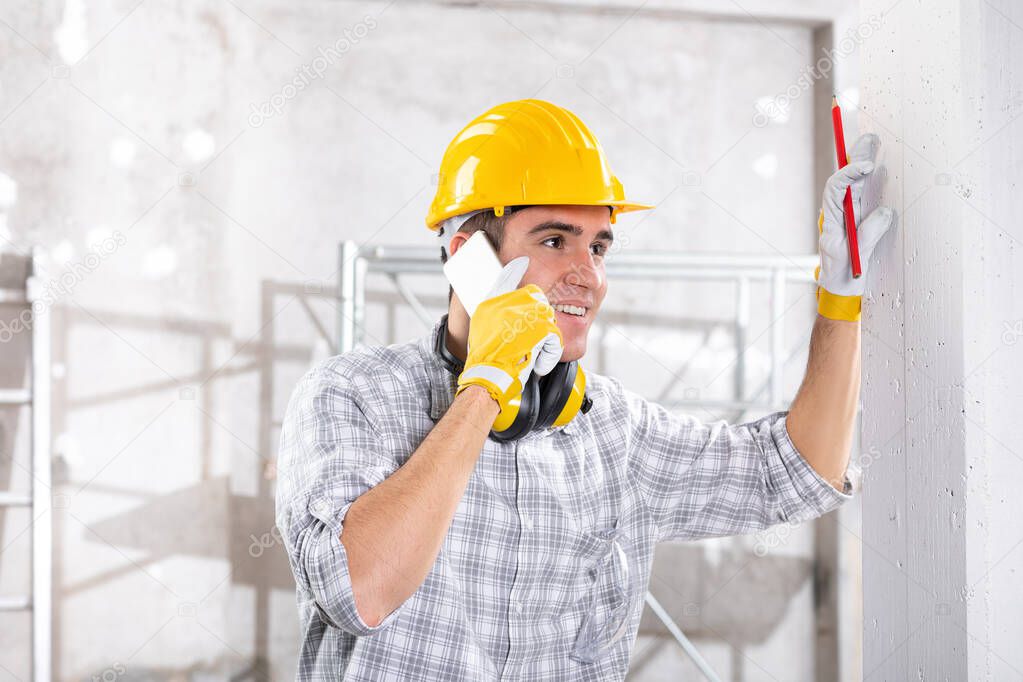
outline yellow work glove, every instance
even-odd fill
[[[849,163],[830,177],[826,183],[818,221],[820,262],[815,272],[815,279],[818,283],[817,297],[819,314],[830,319],[855,321],[860,319],[862,297],[865,290],[867,267],[874,248],[882,236],[895,222],[895,213],[889,207],[874,207],[865,204],[876,203],[876,192],[871,192],[869,198],[865,200],[864,187],[867,179],[874,172],[876,152],[880,144],[879,136],[870,133],[859,136],[849,153]],[[843,203],[847,186],[851,189],[862,272],[860,278],[853,278],[844,216]]]
[[[487,298],[477,306],[470,320],[467,355],[463,371],[458,378],[456,395],[471,385],[483,386],[504,411],[510,401],[520,395],[532,371],[542,376],[550,372],[560,360],[563,350],[563,338],[556,324],[555,313],[541,289],[535,283],[516,288],[520,275],[525,269],[517,267],[517,259],[506,266],[501,277]]]

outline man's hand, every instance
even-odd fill
[[[466,360],[463,372],[459,377],[456,395],[471,385],[483,386],[504,411],[510,400],[520,395],[530,375],[534,370],[540,377],[550,372],[561,358],[563,351],[563,338],[557,326],[554,311],[540,288],[534,284],[516,288],[525,269],[521,262],[529,257],[520,257],[508,263],[488,297],[477,307],[470,320]]]
[[[880,141],[877,135],[870,133],[858,137],[849,154],[849,163],[830,177],[825,186],[819,220],[819,247],[821,263],[815,274],[818,284],[818,313],[831,319],[855,321],[860,319],[861,301],[865,288],[867,268],[871,254],[881,237],[895,222],[895,212],[887,207],[876,207],[878,192],[865,192],[866,180],[875,172],[875,160]],[[851,188],[862,272],[861,277],[853,279],[843,205],[846,188]]]

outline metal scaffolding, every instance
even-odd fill
[[[49,681],[51,676],[52,618],[52,575],[53,569],[51,499],[50,396],[50,306],[43,298],[43,288],[39,268],[41,251],[35,248],[28,257],[13,257],[9,254],[0,254],[0,269],[7,271],[15,269],[19,272],[13,279],[4,271],[0,288],[0,306],[20,308],[16,328],[4,328],[11,337],[2,340],[8,342],[23,331],[30,334],[30,357],[25,360],[32,367],[28,388],[0,388],[0,408],[28,408],[31,413],[31,455],[30,486],[28,492],[0,491],[0,507],[32,509],[31,594],[0,597],[0,611],[30,611],[32,616],[32,677],[37,682]]]

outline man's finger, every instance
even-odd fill
[[[880,138],[875,133],[865,133],[855,141],[848,154],[848,160],[850,164],[854,162],[865,161],[869,161],[874,162],[880,145]]]
[[[837,193],[844,194],[845,189],[851,185],[873,171],[875,167],[873,161],[862,161],[852,162],[837,171],[829,178],[828,185],[831,191]]]
[[[828,180],[824,200],[834,210],[841,210],[846,189],[855,182],[861,180],[868,174],[874,170],[874,164],[870,161],[862,161],[851,163],[834,173]]]
[[[561,340],[556,334],[550,333],[538,344],[534,352],[537,352],[537,358],[534,368],[534,372],[539,376],[545,376],[555,367],[560,360],[564,350]]]
[[[897,216],[894,210],[883,205],[870,213],[858,228],[857,233],[861,254],[870,254],[878,242],[889,229],[895,224]]]
[[[488,299],[517,289],[528,267],[529,261],[529,256],[522,256],[512,260],[503,267],[498,277],[490,291],[485,298]]]

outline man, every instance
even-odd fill
[[[828,179],[820,221],[819,301],[806,376],[791,408],[742,425],[704,424],[645,400],[609,376],[585,375],[589,410],[579,410],[568,423],[532,431],[509,442],[488,437],[497,417],[521,393],[531,371],[550,372],[552,340],[557,361],[578,360],[585,352],[588,332],[607,291],[604,263],[617,213],[649,207],[627,201],[593,134],[572,112],[543,101],[525,100],[497,106],[471,122],[447,148],[427,224],[440,232],[443,260],[455,253],[474,231],[484,230],[504,264],[525,256],[529,266],[520,282],[482,302],[470,320],[457,296],[450,296],[448,313],[428,335],[410,343],[360,348],[320,363],[302,378],[286,410],[279,464],[277,519],[296,579],[303,636],[298,679],[490,680],[495,679],[619,680],[625,677],[643,606],[656,542],[755,532],[775,524],[816,518],[850,498],[847,466],[859,385],[859,306],[865,280],[852,278],[840,204],[850,184],[857,205],[878,144],[876,136],[864,136],[853,146],[850,165]],[[859,240],[863,265],[894,216],[880,208],[860,223]]]

